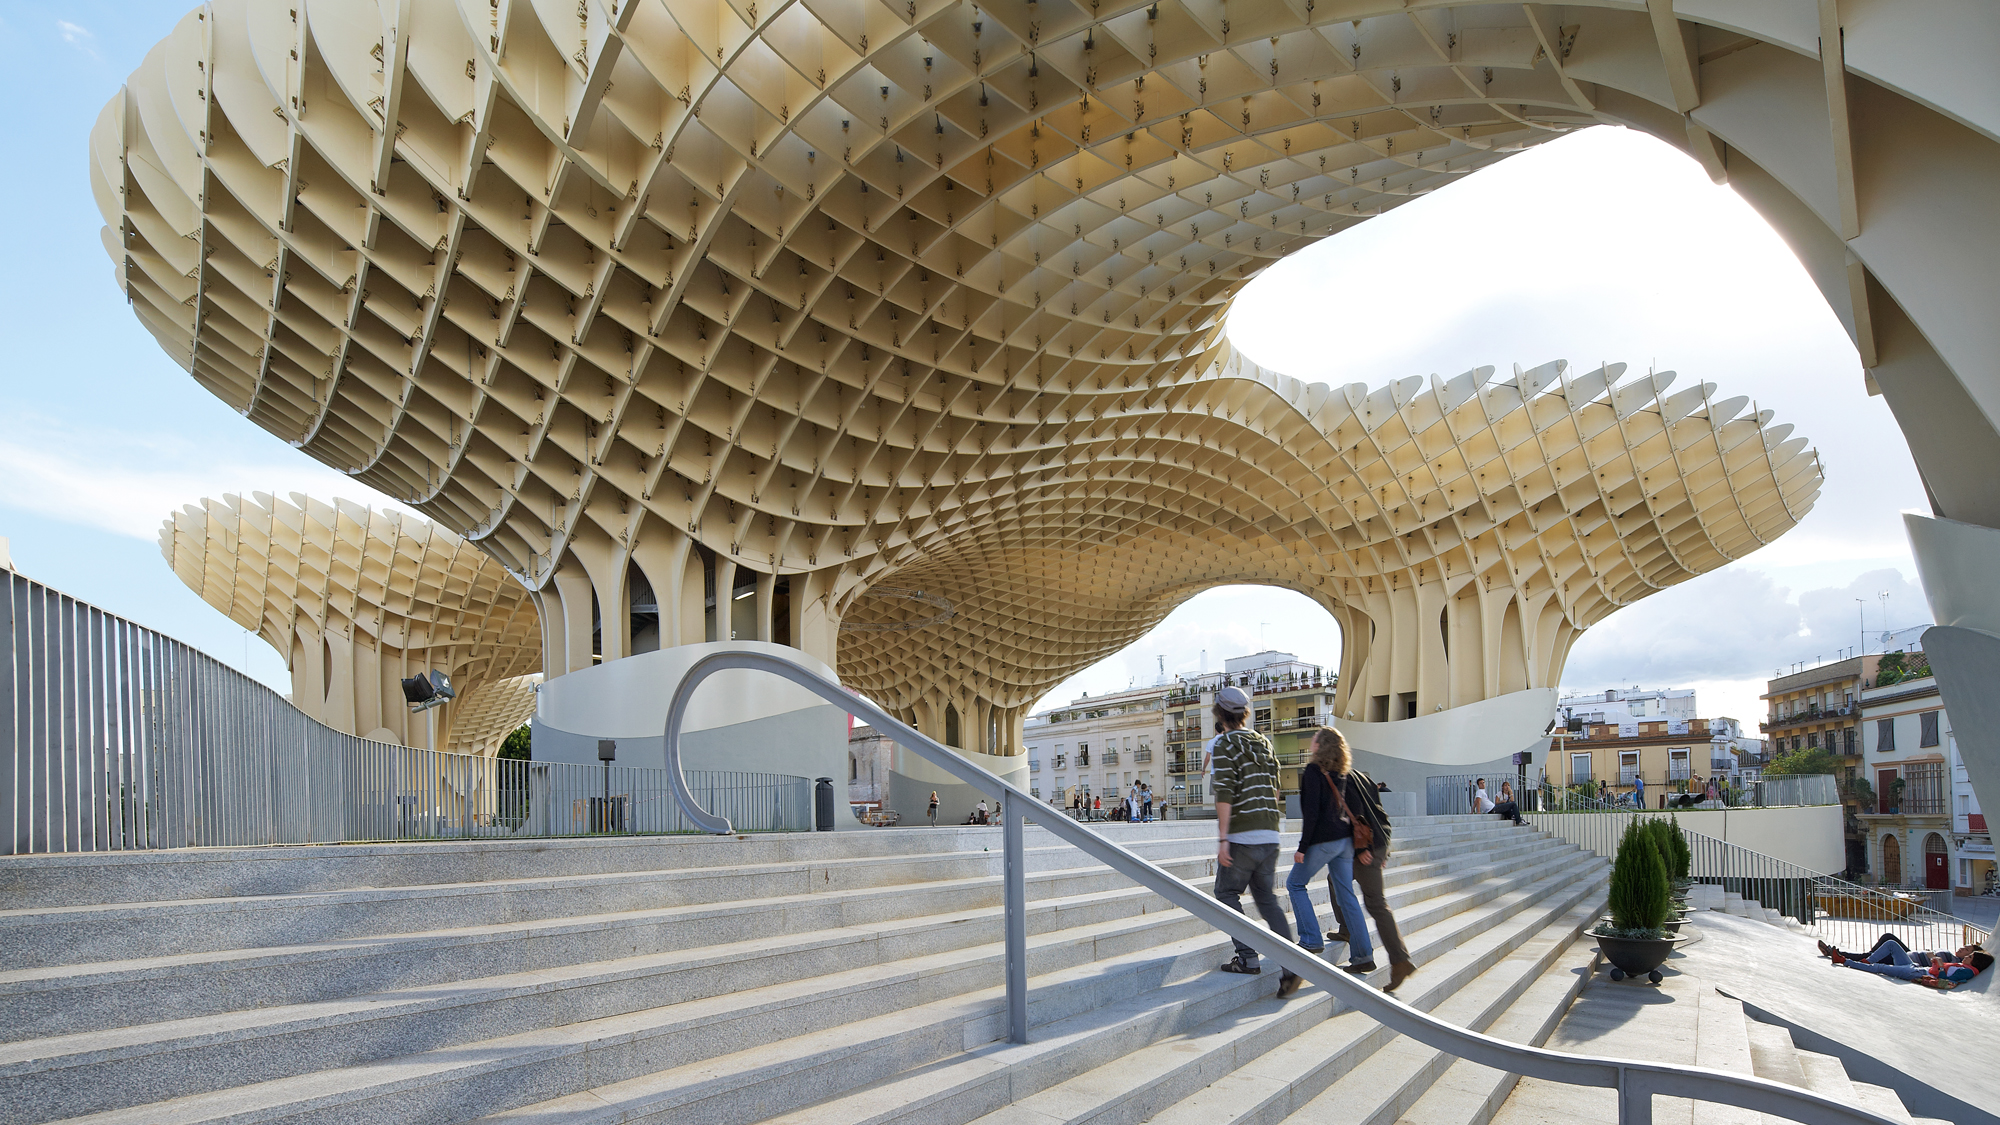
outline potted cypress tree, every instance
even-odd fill
[[[1647,821],[1635,817],[1623,834],[1611,873],[1610,918],[1589,931],[1612,966],[1612,980],[1644,975],[1655,985],[1663,978],[1659,969],[1679,939],[1665,928],[1672,903],[1667,863],[1658,844],[1658,830],[1650,827]]]

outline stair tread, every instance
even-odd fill
[[[517,1124],[575,1114],[608,1121],[674,1110],[706,1120],[752,1120],[793,1111],[810,1091],[851,1089],[858,1074],[879,1106],[950,1103],[953,1120],[992,1110],[987,1124],[1075,1117],[1060,1101],[1118,1098],[1124,1072],[1156,1058],[1179,1081],[1233,1066],[1241,1081],[1278,1082],[1305,1025],[1355,1027],[1358,1039],[1389,1033],[1315,989],[1282,1004],[1269,995],[1278,974],[1241,978],[1213,972],[1229,942],[1175,907],[1146,908],[1150,890],[1091,881],[1117,877],[1101,864],[1048,865],[1080,854],[1057,839],[1033,848],[1031,918],[1030,955],[1050,968],[1030,980],[1035,1042],[1019,1047],[994,1041],[1005,1030],[997,902],[842,924],[535,968],[0,1044],[0,1081],[34,1080],[58,1067],[114,1067],[131,1084],[178,1053],[256,1045],[276,1059],[283,1036],[328,1035],[456,1010],[477,1035],[474,1012],[511,1012],[571,989],[608,989],[615,999],[680,974],[727,972],[728,966],[861,948],[868,942],[910,939],[872,963],[749,987],[526,1030],[71,1117],[88,1122],[333,1121],[385,1111],[461,1119],[466,1104],[503,1106],[492,1118]],[[865,906],[906,895],[998,890],[1000,850],[954,832],[951,848],[704,866],[0,911],[0,934],[40,919],[71,925],[107,918],[218,917],[232,909],[279,911],[434,899],[443,905],[479,894],[530,896],[602,887],[697,886],[706,878],[748,897],[523,919],[0,972],[0,996],[257,969],[280,972],[386,953],[772,913],[803,902]],[[1399,819],[1388,893],[1424,970],[1403,991],[1491,1023],[1534,1020],[1509,1004],[1554,1005],[1571,984],[1543,979],[1568,954],[1567,917],[1595,912],[1607,866],[1566,842],[1478,817]],[[1121,841],[1168,867],[1206,861],[1209,825]],[[1112,1066],[1055,1074],[1061,1048]],[[1052,1097],[1004,1095],[1027,1067]],[[993,872],[942,879],[899,876],[984,866]],[[508,1091],[501,1100],[458,1104],[472,1087]],[[972,935],[973,940],[944,949],[929,934]]]
[[[1089,1070],[1018,1101],[983,1122],[997,1122],[1023,1112],[1067,1120],[1066,1110],[1125,1098],[1137,1091],[1150,1090],[1165,1075],[1222,1052],[1237,1060],[1237,1075],[1261,1073],[1264,1059],[1244,1061],[1239,1044],[1256,1039],[1274,1021],[1311,1021],[1333,1005],[1330,997],[1314,988],[1287,1002],[1268,997],[1190,1030],[1159,1040],[1138,1054],[1121,1057],[1106,1068]],[[1419,1008],[1449,995],[1444,983],[1453,961],[1475,958],[1483,945],[1531,939],[1507,932],[1513,918],[1532,905],[1534,890],[1562,877],[1556,875],[1521,890],[1506,919],[1492,929],[1464,943],[1436,951],[1408,988]],[[864,1105],[879,1099],[871,1090],[774,1119],[773,1125],[791,1122],[866,1121],[870,1117],[843,1112],[853,1103]],[[1345,1042],[1376,1029],[1371,1019],[1342,1009],[1327,1022],[1339,1022]],[[1329,1035],[1323,1023],[1275,1047],[1273,1054],[1292,1050],[1306,1037]],[[1419,932],[1411,934],[1415,954],[1444,935]],[[1541,918],[1523,925],[1528,935],[1538,932],[1547,922]],[[1061,1050],[1060,1043],[1044,1049]]]
[[[659,1074],[639,1077],[601,1091],[607,1101],[617,1100],[622,1105],[665,1094],[671,1091],[678,1076]],[[494,1120],[532,1120],[546,1108],[527,1107],[494,1116]],[[964,1085],[967,1080],[963,1073],[940,1073],[937,1080],[946,1084],[945,1094]],[[1227,942],[1218,935],[1208,935],[1203,941],[1218,955],[1226,950]],[[811,1110],[815,1119],[828,1119],[828,1115],[834,1112],[829,1105],[823,1104]],[[897,1076],[905,1084],[922,1083],[925,1074]],[[1220,985],[1229,983],[1230,979],[1211,972],[1210,977]],[[988,1053],[1005,1052],[1009,1048],[997,1045],[987,1048]],[[1413,945],[1424,940],[1422,933],[1410,934]],[[1234,978],[1272,981],[1276,974],[1267,974],[1262,978]],[[1025,1048],[1011,1048],[1017,1052]]]

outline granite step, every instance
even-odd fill
[[[1027,1045],[997,1044],[904,1073],[826,1102],[811,1098],[773,1120],[776,1125],[921,1121],[941,1125],[971,1121],[983,1110],[1040,1121],[1061,1106],[1091,1102],[1118,1075],[1147,1075],[1132,1088],[1150,1093],[1185,1086],[1190,1093],[1259,1051],[1271,1049],[1325,1020],[1334,1006],[1328,995],[1311,989],[1287,1003],[1271,998],[1277,974],[1238,978],[1210,971],[1173,1004],[1144,995],[1040,1029]],[[1404,987],[1416,997],[1439,997],[1464,984],[1456,962],[1491,958],[1536,931],[1548,913],[1601,890],[1579,865],[1515,886],[1499,901],[1410,935],[1413,958],[1428,967]],[[511,1123],[699,1120],[726,1123],[758,1119],[717,1115],[724,1107],[708,1104],[698,1117],[689,1116],[683,1074],[663,1073],[491,1116],[486,1120]],[[1351,1023],[1363,1050],[1379,1045],[1380,1027],[1358,1015]],[[1246,1004],[1221,1008],[1204,994],[1219,992],[1241,997],[1244,981],[1256,982]],[[1206,943],[1210,966],[1228,956],[1229,942],[1212,936]],[[1174,1062],[1173,1076],[1152,1073],[1160,1059]],[[1022,1099],[1027,1091],[1052,1087],[1064,1092]],[[1117,1088],[1111,1102],[1127,1106],[1129,1091]]]
[[[0,971],[0,999],[14,1018],[0,1028],[0,1043],[126,1025],[133,1011],[171,1011],[187,1018],[232,1010],[233,1006],[303,1003],[501,973],[668,951],[778,933],[811,934],[830,928],[957,911],[965,921],[997,923],[1000,883],[997,874],[778,897],[456,927],[408,934],[375,934],[303,946],[256,947]],[[1088,903],[1070,902],[1065,911],[1091,910],[1101,917],[1144,909],[1154,898],[1103,866],[1032,872],[1028,877],[1031,933],[1055,921],[1041,900],[1106,892]],[[1527,855],[1560,848],[1547,840],[1506,840],[1484,853],[1425,848],[1428,863],[1394,855],[1384,880],[1399,887],[1464,869],[1476,861]],[[1137,850],[1181,878],[1202,878],[1214,870],[1207,836],[1195,841],[1154,841]],[[222,973],[229,973],[227,989],[215,986]]]
[[[533,1100],[563,1073],[586,1089],[624,1066],[636,1077],[676,1066],[702,1067],[734,1044],[765,1051],[780,1034],[796,1037],[801,1029],[830,1037],[822,1048],[846,1056],[860,1024],[882,1020],[894,1025],[876,1056],[902,1060],[896,1071],[922,1063],[908,1052],[955,1041],[953,1052],[999,1037],[998,983],[1001,948],[995,943],[938,955],[933,965],[917,959],[809,980],[807,988],[784,985],[566,1023],[312,1074],[272,1078],[126,1110],[112,1109],[105,1120],[202,1120],[217,1113],[244,1120],[340,1120],[368,1105],[422,1118]],[[1038,972],[1067,956],[1081,961],[1038,978],[1036,1010],[1044,1020],[1100,1009],[1112,997],[1209,973],[1226,943],[1179,911],[1151,912],[1119,932],[1121,922],[1066,929],[1031,941],[1031,963]],[[1522,879],[1541,870],[1511,861],[1495,877]],[[1582,865],[1581,853],[1556,849],[1548,864]],[[934,1009],[934,1021],[910,1026],[909,1012]],[[870,1066],[841,1066],[841,1075],[876,1073]],[[1176,940],[1175,924],[1191,935]],[[232,1081],[253,1078],[239,1069]]]

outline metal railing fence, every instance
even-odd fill
[[[1745,782],[1732,779],[1718,784],[1712,806],[1705,783],[1699,790],[1685,782],[1647,778],[1644,787],[1646,807],[1651,810],[1713,807],[1748,808],[1841,804],[1839,779],[1832,775],[1781,775]],[[1530,791],[1523,809],[1583,811],[1589,809],[1633,811],[1637,790],[1606,787],[1601,798],[1594,783],[1579,783],[1566,786],[1544,779]],[[1464,784],[1464,774],[1429,780]]]
[[[1661,1095],[1716,1102],[1817,1125],[1888,1125],[1889,1118],[1812,1091],[1753,1076],[1708,1068],[1565,1053],[1505,1040],[1454,1025],[1413,1007],[1299,947],[1111,840],[1062,816],[1046,816],[1039,801],[816,672],[772,653],[718,652],[694,661],[675,690],[663,727],[667,765],[677,801],[704,830],[720,834],[735,831],[731,821],[703,809],[681,776],[679,736],[693,691],[710,675],[733,668],[772,673],[848,710],[912,752],[999,803],[1002,843],[1005,1027],[1009,1042],[1026,1043],[1029,1031],[1025,822],[1040,813],[1036,825],[1193,916],[1327,991],[1337,1001],[1433,1049],[1504,1072],[1617,1091],[1620,1125],[1651,1125],[1654,1096]],[[1595,816],[1580,819],[1608,822],[1622,818]]]
[[[1426,779],[1426,815],[1467,815],[1473,813],[1472,804],[1480,774],[1432,776]],[[1501,800],[1500,787],[1503,782],[1512,786],[1517,803],[1525,810],[1528,806],[1528,788],[1515,773],[1484,775],[1487,782],[1487,797],[1496,803]]]
[[[1938,898],[1860,885],[1682,827],[1691,849],[1689,878],[1696,884],[1710,884],[1811,927],[1820,939],[1841,948],[1868,948],[1882,933],[1893,933],[1912,949],[1933,950],[1985,944],[1991,933],[1938,908]],[[1628,808],[1594,816],[1591,811],[1529,813],[1525,816],[1536,827],[1609,859],[1615,858],[1627,824],[1642,816],[1655,820],[1664,815],[1656,810],[1641,813]]]
[[[0,854],[16,854],[490,836],[695,831],[674,801],[664,769],[500,760],[373,742],[320,725],[266,686],[185,644],[13,573],[0,569],[0,736],[8,747],[0,787]],[[812,782],[804,777],[697,771],[691,783],[750,830],[812,830]]]

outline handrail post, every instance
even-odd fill
[[[1619,1072],[1619,1081],[1617,1093],[1619,1106],[1619,1125],[1652,1125],[1652,1092],[1644,1078],[1627,1067],[1620,1067]]]
[[[1024,809],[1020,797],[1010,789],[1002,794],[1001,807],[1003,823],[1003,916],[1005,951],[1005,981],[1009,1043],[1024,1044],[1028,1041],[1028,982],[1025,885]]]

